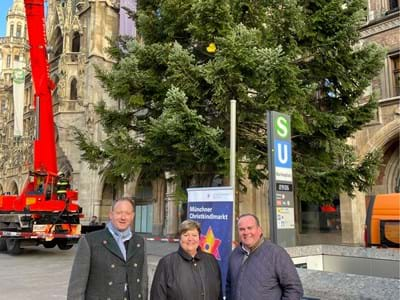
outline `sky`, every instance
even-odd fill
[[[4,37],[5,36],[6,28],[6,19],[7,13],[9,9],[12,6],[13,0],[0,0],[0,37]]]

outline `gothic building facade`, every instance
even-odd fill
[[[84,223],[93,215],[97,215],[102,223],[108,219],[108,212],[113,200],[123,196],[133,197],[137,202],[135,229],[139,232],[161,235],[176,235],[181,207],[175,196],[174,178],[166,174],[165,178],[149,182],[142,181],[140,175],[130,183],[109,183],[99,171],[91,169],[81,158],[73,133],[74,126],[84,131],[95,141],[103,140],[104,135],[94,108],[102,99],[109,105],[117,105],[115,101],[111,100],[95,76],[95,67],[107,69],[114,63],[107,55],[108,40],[117,36],[120,31],[122,2],[137,2],[133,0],[48,0],[46,28],[49,50],[49,61],[51,77],[57,86],[53,93],[53,109],[55,114],[58,166],[60,170],[71,178],[73,188],[78,189],[80,204],[85,215]],[[375,120],[369,123],[350,140],[360,157],[371,149],[381,149],[384,154],[384,164],[377,182],[370,193],[393,192],[398,186],[399,177],[400,89],[399,83],[400,73],[398,36],[400,20],[398,9],[398,0],[369,0],[369,18],[361,29],[362,43],[377,42],[385,46],[388,50],[385,66],[380,75],[373,81],[367,94],[373,92],[379,96],[379,108]],[[8,14],[6,37],[0,38],[0,192],[19,193],[32,163],[33,110],[32,105],[34,91],[29,71],[25,81],[24,135],[18,139],[13,137],[12,87],[11,82],[13,61],[23,58],[28,62],[29,58],[26,36],[23,0],[14,0],[14,5]],[[365,217],[365,194],[359,192],[353,200],[341,194],[342,240],[348,243],[361,243]],[[249,188],[246,194],[238,193],[238,213],[254,212],[258,215],[264,228],[268,230],[267,184],[258,189]]]
[[[368,15],[365,25],[360,29],[361,43],[377,43],[383,46],[387,52],[384,63],[384,67],[365,92],[366,97],[373,94],[378,100],[379,106],[374,119],[357,132],[349,142],[355,147],[358,157],[362,157],[368,152],[375,149],[380,150],[383,155],[383,162],[376,183],[368,193],[358,193],[353,200],[344,195],[341,196],[342,241],[351,243],[355,242],[360,244],[363,240],[367,197],[374,194],[399,192],[400,184],[400,154],[399,150],[400,142],[400,47],[399,39],[400,27],[399,0],[368,0]]]

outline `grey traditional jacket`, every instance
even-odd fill
[[[147,299],[147,265],[145,245],[143,238],[135,234],[130,238],[127,253],[127,259],[125,260],[115,240],[108,229],[104,229],[90,233],[80,239],[72,269],[68,289],[67,300],[123,300],[126,294],[124,285],[128,284],[129,294],[130,300],[139,299]]]
[[[278,300],[282,299],[289,300],[298,300],[302,298],[303,292],[302,285],[293,262],[285,250],[269,241],[265,241],[256,249],[250,253],[247,252],[239,245],[232,253],[229,260],[229,265],[227,277],[226,296],[226,300],[262,300],[266,299],[273,300]]]

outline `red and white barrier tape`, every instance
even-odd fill
[[[147,237],[149,238],[144,238],[148,241],[159,241],[163,242],[174,243],[179,242],[179,239],[175,238],[170,238],[154,237]]]

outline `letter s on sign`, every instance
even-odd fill
[[[276,133],[282,138],[287,138],[289,131],[288,125],[289,126],[288,121],[285,117],[281,116],[278,116],[275,123],[276,129]]]

